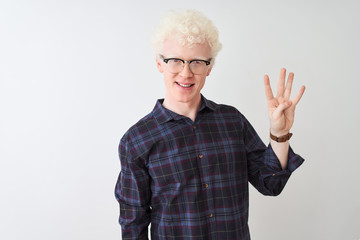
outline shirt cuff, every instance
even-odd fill
[[[288,156],[287,169],[283,170],[280,164],[280,162],[273,150],[271,146],[271,144],[269,144],[265,154],[266,156],[266,164],[270,166],[274,171],[278,172],[282,172],[282,171],[291,173],[297,169],[304,161],[304,159],[299,155],[295,153],[294,152],[290,145],[289,148]]]

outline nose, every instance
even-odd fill
[[[184,65],[183,69],[180,73],[181,76],[184,77],[192,77],[193,75],[192,71],[191,71],[189,63],[185,62],[187,63],[184,63]]]

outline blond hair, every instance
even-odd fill
[[[214,59],[222,47],[221,43],[219,41],[218,31],[211,21],[201,13],[195,10],[186,10],[184,11],[180,10],[176,11],[172,10],[168,12],[155,29],[152,39],[151,44],[155,52],[155,54],[159,54],[161,51],[163,42],[170,38],[176,39],[181,45],[190,47],[190,48],[196,44],[208,43],[211,49],[212,57]]]

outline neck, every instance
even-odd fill
[[[165,97],[163,104],[164,107],[178,114],[185,116],[189,118],[194,122],[196,117],[196,115],[201,103],[201,95],[199,95],[199,96],[196,100],[189,102],[180,102],[176,101],[171,98],[167,98]]]

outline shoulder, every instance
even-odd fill
[[[214,102],[210,100],[206,100],[207,103],[206,103],[208,107],[212,109],[216,115],[221,115],[227,118],[243,119],[245,118],[243,114],[235,107],[230,105],[224,104],[219,104]]]
[[[150,135],[155,131],[157,131],[157,123],[154,118],[152,112],[142,118],[128,129],[121,139],[121,142],[129,142],[127,143],[143,141],[140,139],[146,139],[148,135]]]
[[[210,110],[205,113],[206,114],[205,121],[218,124],[224,124],[229,127],[230,126],[235,128],[239,130],[240,129],[246,129],[250,124],[246,118],[236,107],[226,104],[219,104],[214,102],[210,100],[206,100],[206,105]]]
[[[152,113],[150,113],[142,118],[136,123],[128,129],[122,137],[120,141],[118,150],[120,155],[120,159],[128,159],[128,161],[135,161],[140,160],[145,162],[142,163],[146,163],[147,156],[156,142],[157,137],[159,134],[158,126],[156,121],[154,118]]]

